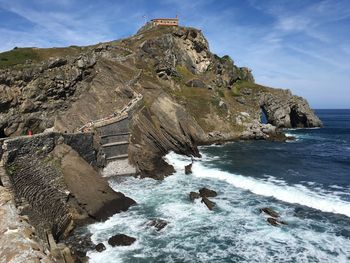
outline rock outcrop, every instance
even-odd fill
[[[260,209],[261,214],[263,212],[268,215],[272,217],[277,218],[279,217],[279,214],[271,208],[267,207],[263,208]]]
[[[159,231],[166,227],[168,225],[168,221],[161,219],[154,219],[147,223],[147,226],[152,227],[153,227],[157,230],[155,231]]]
[[[109,238],[108,242],[112,247],[117,246],[129,246],[133,244],[136,240],[136,238],[123,234],[117,234]]]
[[[202,187],[199,191],[199,193],[201,197],[215,197],[217,196],[217,192],[213,190],[209,189],[205,187],[203,189]]]
[[[131,161],[142,173],[142,175],[156,178],[160,178],[173,172],[173,168],[169,165],[160,157],[171,151],[184,155],[200,157],[197,145],[205,140],[205,135],[202,129],[188,113],[179,105],[173,101],[166,94],[159,94],[150,107],[143,107],[133,116],[131,128],[132,136],[129,151]]]
[[[261,97],[260,103],[262,109],[266,115],[268,122],[277,127],[282,128],[294,128],[313,127],[317,127],[322,126],[322,123],[318,117],[314,113],[311,109],[307,101],[301,97],[293,96],[289,90],[281,91],[280,92],[270,93],[264,93]]]
[[[100,243],[95,246],[96,251],[101,252],[105,250],[106,250],[106,248],[104,244],[102,243]]]
[[[28,219],[24,216],[19,215],[13,199],[13,197],[10,191],[4,187],[0,186],[0,248],[0,262],[31,262],[29,263],[44,262],[49,263],[54,262],[54,260],[38,238],[33,227],[28,223]]]
[[[127,167],[125,174],[131,171],[146,177],[161,179],[175,171],[162,157],[170,151],[189,156],[200,157],[197,145],[240,139],[254,139],[285,140],[278,128],[301,127],[320,127],[322,123],[310,108],[305,99],[292,95],[290,91],[269,88],[256,84],[250,69],[237,66],[229,56],[220,57],[210,52],[208,43],[200,30],[184,27],[160,27],[147,24],[133,36],[121,40],[85,47],[73,47],[48,49],[28,48],[18,48],[6,53],[20,58],[21,52],[30,51],[31,57],[24,60],[8,61],[4,64],[0,52],[0,157],[4,157],[7,172],[7,176],[0,176],[0,186],[12,187],[19,210],[29,216],[29,220],[37,229],[37,235],[43,239],[59,240],[67,236],[76,225],[91,220],[104,220],[114,213],[125,210],[136,202],[120,193],[114,192],[95,170],[107,164],[106,157],[114,159],[123,157],[123,167]],[[122,113],[127,115],[127,120],[111,130],[101,133],[90,124],[117,118]],[[204,191],[200,194],[191,192],[191,200],[201,197],[206,206],[211,210],[216,205],[206,197],[214,195],[214,191]],[[111,239],[113,245],[133,243],[136,239],[123,235]],[[29,133],[43,133],[37,136],[12,138]],[[81,127],[91,127],[91,133],[85,133]],[[262,114],[266,115],[268,123],[261,123]],[[102,152],[96,145],[105,145]],[[276,219],[270,220],[273,225]]]
[[[75,227],[83,223],[105,220],[116,213],[127,210],[130,206],[135,204],[134,200],[112,190],[104,179],[87,161],[90,157],[90,151],[95,151],[92,147],[92,142],[86,144],[86,149],[81,143],[80,148],[81,154],[74,150],[75,142],[79,142],[82,137],[87,141],[93,138],[88,134],[62,135],[55,133],[46,133],[30,137],[24,137],[5,141],[6,156],[3,161],[7,171],[7,185],[12,188],[16,198],[16,202],[23,214],[28,215],[30,221],[38,230],[38,235],[42,240],[46,240],[48,235],[52,235],[57,242],[68,236]]]
[[[202,197],[201,203],[204,203],[206,205],[209,210],[213,210],[214,206],[215,208],[215,203],[211,201],[206,197]]]
[[[87,47],[45,50],[37,49],[32,50],[36,55],[30,64],[17,65],[0,70],[0,137],[5,137],[26,134],[30,131],[37,133],[49,129],[64,132],[74,132],[87,123],[112,115],[122,109],[134,100],[137,93],[143,100],[130,114],[130,143],[128,149],[129,161],[141,175],[160,178],[173,172],[173,168],[160,158],[169,151],[195,156],[199,156],[196,145],[238,139],[266,139],[279,138],[279,127],[314,127],[322,125],[305,100],[292,94],[288,91],[269,88],[256,84],[250,69],[237,66],[229,56],[219,57],[210,52],[209,45],[201,31],[194,28],[178,27],[162,27],[147,25],[130,38]],[[260,122],[263,111],[266,115],[270,126]],[[20,48],[11,52],[21,52]],[[53,55],[47,58],[48,53]]]

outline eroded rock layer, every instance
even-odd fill
[[[184,154],[198,156],[197,144],[237,139],[269,139],[278,137],[278,128],[289,127],[317,127],[323,125],[304,99],[293,95],[289,91],[270,88],[256,84],[250,69],[237,66],[229,56],[219,57],[210,52],[209,44],[200,30],[186,27],[161,27],[148,24],[131,37],[94,46],[57,49],[33,49],[35,56],[32,61],[28,61],[0,70],[0,137],[4,137],[25,134],[31,131],[35,133],[49,129],[64,132],[75,132],[88,123],[114,115],[136,99],[142,98],[139,104],[129,115],[128,140],[125,144],[128,151],[128,159],[143,176],[161,177],[173,170],[160,157],[170,150]],[[261,123],[261,115],[266,114],[268,124]],[[21,52],[21,48],[10,52]]]
[[[57,133],[46,133],[30,137],[24,137],[5,141],[6,155],[4,159],[10,186],[13,190],[18,205],[24,214],[28,214],[31,221],[38,230],[41,238],[45,240],[47,235],[51,233],[56,240],[66,237],[75,226],[84,222],[97,220],[101,221],[118,212],[127,210],[135,201],[111,189],[108,184],[98,173],[82,156],[88,160],[94,151],[91,134],[62,135]],[[85,146],[80,144],[79,149],[80,154],[67,144],[69,143],[73,145],[83,139],[85,140]]]

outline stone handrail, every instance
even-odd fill
[[[97,120],[91,121],[84,125],[77,130],[80,132],[85,132],[89,131],[94,127],[97,125],[101,127],[101,123],[109,123],[113,118],[116,121],[120,119],[123,119],[132,108],[143,98],[142,94],[141,94],[134,91],[133,92],[135,98],[130,101],[125,107],[118,111],[106,117]],[[128,88],[136,84],[140,77],[142,73],[142,69],[135,74],[135,76],[124,85]]]

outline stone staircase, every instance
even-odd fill
[[[142,95],[134,91],[133,99],[121,110],[99,120],[91,121],[77,130],[80,132],[89,132],[94,130],[99,137],[101,148],[100,152],[106,161],[106,168],[105,168],[107,176],[118,175],[134,175],[136,172],[135,168],[128,163],[128,155],[129,139],[130,135],[129,126],[130,117],[129,114],[143,98]],[[130,87],[136,84],[140,77],[143,70],[139,70],[130,80],[125,83],[125,86]]]
[[[135,168],[129,164],[128,158],[129,136],[130,138],[129,125],[129,118],[128,114],[126,114],[118,119],[117,119],[112,122],[104,123],[100,123],[100,125],[95,125],[95,129],[99,135],[100,139],[101,148],[106,160],[107,165],[105,169],[108,172],[104,173],[105,176],[126,175],[134,175],[136,172]]]
[[[100,137],[100,143],[106,156],[106,160],[109,161],[126,158],[128,157],[129,136],[130,134],[128,125],[129,123],[128,115],[126,115],[115,122],[95,127],[96,131],[97,130]]]

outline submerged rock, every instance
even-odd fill
[[[287,225],[287,223],[283,221],[279,220],[275,218],[269,217],[268,219],[267,217],[267,222],[273,226]]]
[[[104,244],[102,243],[100,243],[96,245],[95,248],[96,251],[101,252],[105,250],[106,250],[106,248]]]
[[[278,218],[279,216],[279,214],[271,208],[268,207],[262,208],[259,210],[261,214],[263,212],[266,214],[272,216],[270,217]]]
[[[166,225],[167,227],[168,221],[161,219],[153,219],[155,220],[151,220],[147,225],[147,226],[152,227],[153,227],[158,231],[162,230]]]
[[[217,192],[216,191],[203,187],[205,188],[201,188],[199,191],[201,197],[215,197],[217,196]]]
[[[210,210],[211,210],[215,207],[215,203],[211,201],[207,198],[206,197],[202,197],[202,198],[201,202],[205,204],[208,208]]]
[[[185,166],[185,174],[191,174],[192,172],[192,163],[190,164]]]
[[[108,242],[112,247],[117,246],[128,246],[132,244],[136,241],[136,238],[128,236],[124,234],[118,234],[116,235],[115,235],[110,238],[109,238]]]
[[[200,198],[200,194],[196,192],[190,192],[189,196],[191,201],[195,201],[193,200]]]

